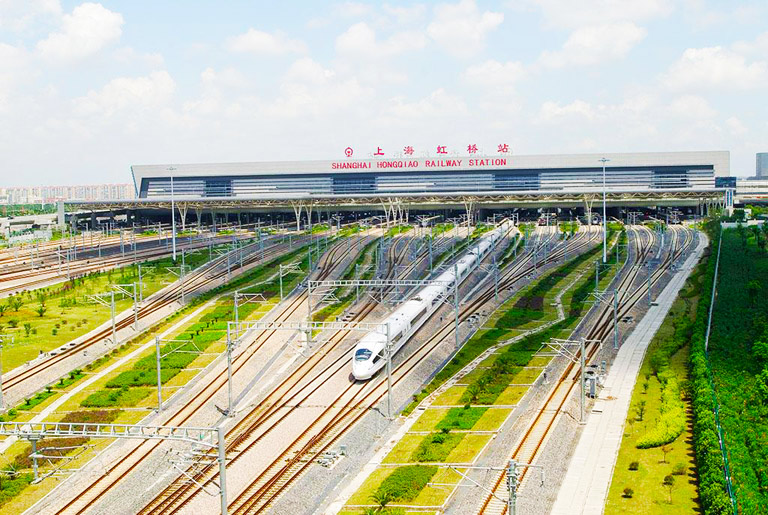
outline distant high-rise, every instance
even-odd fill
[[[756,177],[759,179],[768,179],[768,152],[756,153]]]
[[[110,200],[130,198],[134,197],[134,187],[129,184],[93,184],[89,185],[43,186],[11,187],[0,187],[0,204],[20,204],[53,203],[60,200],[92,200],[96,201],[103,200]]]

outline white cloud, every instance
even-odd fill
[[[8,101],[11,91],[19,81],[28,76],[26,71],[27,61],[23,51],[16,47],[4,43],[0,43],[0,110],[8,103]]]
[[[422,4],[418,4],[409,6],[393,6],[389,4],[384,4],[383,9],[385,13],[394,17],[396,22],[399,24],[413,23],[422,19],[426,13],[426,6]]]
[[[474,0],[462,0],[456,4],[441,4],[434,8],[435,18],[427,27],[427,34],[449,53],[458,57],[465,58],[473,56],[484,48],[487,35],[498,27],[504,21],[504,14],[490,11],[480,12]]]
[[[576,100],[571,103],[562,106],[558,103],[553,101],[547,101],[542,104],[538,116],[538,121],[543,122],[554,122],[556,123],[569,118],[578,118],[590,120],[595,118],[597,114],[592,105],[582,100]]]
[[[58,18],[62,12],[59,0],[0,0],[0,28],[6,28],[15,31],[22,31],[26,29],[31,25],[42,18]]]
[[[408,102],[402,97],[397,97],[393,98],[389,101],[389,105],[385,108],[385,113],[399,118],[414,119],[443,117],[447,118],[452,117],[458,114],[466,114],[468,111],[468,107],[462,98],[447,93],[442,87],[432,92],[428,97],[412,102]]]
[[[684,95],[674,99],[670,104],[668,108],[669,113],[679,118],[706,119],[714,117],[717,113],[703,97],[694,95]]]
[[[471,83],[486,86],[510,86],[524,77],[526,73],[522,63],[510,61],[503,63],[493,60],[489,60],[477,65],[469,67],[464,73],[465,79]]]
[[[302,41],[295,39],[291,39],[281,32],[270,33],[261,31],[251,28],[246,33],[233,37],[228,40],[228,47],[231,51],[238,52],[243,52],[266,55],[278,55],[290,53],[306,53],[306,46]]]
[[[703,48],[690,48],[684,51],[680,59],[674,63],[661,79],[670,90],[681,91],[709,89],[738,90],[746,90],[764,86],[768,80],[768,64],[764,61],[747,62],[744,56],[719,46]]]
[[[733,136],[742,136],[749,132],[748,129],[737,117],[733,116],[725,120],[726,126]]]
[[[553,52],[545,51],[540,57],[541,64],[547,67],[557,68],[567,66],[590,66],[622,58],[646,36],[646,30],[630,22],[617,23],[583,27],[575,30],[564,44],[561,50]]]
[[[289,82],[299,82],[319,85],[326,84],[329,80],[335,76],[335,72],[325,68],[317,62],[312,59],[307,57],[295,61],[290,67],[286,73],[284,79]]]
[[[119,39],[122,32],[123,18],[121,14],[111,11],[96,3],[84,3],[74,8],[72,13],[63,16],[60,31],[52,33],[49,37],[37,43],[37,48],[43,57],[53,60],[71,60],[80,59],[96,53],[109,44]]]
[[[524,0],[523,5],[540,8],[549,26],[572,29],[590,25],[608,24],[627,21],[634,22],[639,22],[667,15],[673,10],[673,0],[642,0],[638,1],[618,0]]]
[[[264,103],[260,108],[264,114],[277,118],[293,118],[334,114],[335,116],[363,105],[373,96],[374,90],[361,84],[355,76],[342,76],[309,58],[302,58],[293,63],[286,73],[280,86],[280,92],[276,99]]]
[[[426,44],[426,39],[423,34],[416,32],[399,32],[381,42],[377,40],[375,31],[364,21],[353,25],[336,39],[336,50],[341,56],[357,58],[369,61],[376,61],[409,51],[422,49]]]
[[[159,69],[165,67],[165,61],[163,57],[160,53],[141,53],[130,47],[122,47],[115,50],[112,54],[115,60],[127,64],[138,63],[150,69]]]
[[[76,113],[83,115],[111,116],[121,111],[153,109],[164,107],[172,96],[176,86],[174,81],[167,71],[156,71],[145,77],[124,77],[113,79],[100,90],[89,92],[86,96],[74,99],[73,103]]]
[[[764,32],[756,37],[754,41],[738,41],[731,46],[733,51],[743,55],[755,55],[759,56],[768,54],[768,32]]]

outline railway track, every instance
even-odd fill
[[[54,262],[34,267],[24,267],[16,270],[0,269],[0,281],[6,285],[0,287],[0,296],[3,296],[47,285],[73,277],[80,277],[89,273],[102,271],[152,259],[157,259],[169,256],[171,252],[169,248],[153,246],[132,252],[126,252],[124,256],[118,249],[104,257],[92,256],[84,257],[59,265],[54,258]],[[187,251],[202,250],[209,246],[210,241],[200,240],[189,240],[185,242],[181,237],[177,245],[178,252],[183,249]],[[212,243],[218,245],[231,242],[231,236],[213,238]],[[119,241],[114,245],[119,249]]]
[[[564,407],[574,390],[579,386],[580,374],[573,363],[568,363],[556,384],[514,448],[509,458],[522,463],[533,463],[541,451],[556,422],[564,411]],[[619,318],[625,316],[646,294],[643,286],[631,289],[638,276],[643,264],[647,261],[654,244],[654,238],[648,229],[641,226],[640,233],[646,233],[637,239],[637,261],[629,272],[619,280],[620,302]],[[508,496],[506,485],[506,471],[497,473],[493,482],[492,493],[486,496],[479,510],[480,514],[506,514],[507,504],[501,500]],[[674,238],[669,252],[652,275],[651,281],[653,285],[660,281],[675,259],[681,256],[690,246],[694,240],[692,232],[684,229],[684,241],[679,241],[679,230],[675,229],[672,233]],[[599,313],[596,322],[588,332],[585,338],[603,342],[612,332],[611,308],[605,307]],[[590,344],[586,347],[587,363],[598,353],[599,345]],[[519,475],[519,482],[523,482],[527,476],[527,467]],[[647,235],[648,239],[647,244],[642,241]]]
[[[24,368],[20,367],[8,373],[3,379],[3,387],[7,391],[22,384],[26,381],[58,364],[72,356],[86,350],[102,341],[111,335],[111,326],[95,333],[81,342],[74,345],[68,345],[59,352],[44,359],[32,363]],[[215,259],[207,264],[191,272],[185,279],[183,287],[186,295],[191,297],[211,283],[219,280],[227,274],[225,269],[217,269],[228,259],[226,255]],[[181,282],[177,281],[144,301],[144,305],[138,307],[138,316],[139,320],[145,319],[160,310],[175,302],[180,300],[182,288]],[[282,254],[286,249],[278,243],[264,249],[264,262]],[[116,331],[133,325],[134,313],[129,313],[115,320]],[[261,257],[258,252],[253,252],[243,261],[243,266],[260,261]],[[302,245],[305,240],[297,240],[297,244]]]
[[[150,440],[138,443],[118,461],[110,466],[105,473],[69,502],[57,509],[54,513],[84,513],[97,502],[124,477],[136,469],[162,442]],[[227,374],[226,370],[222,370],[192,399],[178,412],[165,419],[163,424],[182,426],[203,409],[210,406],[214,397],[226,387]],[[265,331],[256,338],[233,359],[233,377],[249,364],[250,359],[277,331]],[[318,266],[317,278],[326,278],[334,269],[334,265],[342,260],[350,251],[344,243],[337,243],[324,254]],[[275,320],[285,320],[297,312],[306,301],[306,294],[302,293],[288,303],[276,316]]]
[[[265,508],[296,480],[318,455],[381,400],[386,391],[380,378],[366,383],[349,383],[329,402],[327,406],[302,434],[235,499],[231,506],[234,513],[258,512]],[[233,457],[229,464],[234,463],[265,438],[298,407],[309,400],[310,395],[332,377],[345,371],[349,365],[349,353],[343,352],[304,383],[294,381],[298,386],[292,393],[285,382],[252,413],[251,420],[245,419],[229,432],[237,436],[228,438],[228,451]],[[178,480],[144,509],[141,513],[178,513],[191,503],[190,491],[197,493],[196,486]],[[395,385],[444,339],[452,333],[452,326],[440,331],[395,369],[393,380]],[[513,282],[533,270],[533,266],[525,264],[531,257],[525,258],[504,276],[502,285],[508,287]],[[461,311],[463,320],[493,295],[492,288],[484,299],[475,301]],[[215,470],[204,468],[197,472],[196,481],[206,483],[215,480]],[[308,363],[304,370],[297,371],[304,378],[316,363]],[[347,334],[336,334],[333,338],[340,341]],[[553,252],[550,259],[554,261],[559,258],[558,252]],[[341,411],[333,406],[344,406]],[[571,252],[578,250],[571,246]]]

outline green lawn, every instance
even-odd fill
[[[639,380],[633,393],[631,406],[635,407],[640,400],[647,400],[647,406],[643,421],[638,421],[634,407],[630,410],[606,505],[605,513],[668,514],[688,514],[698,511],[698,495],[695,476],[690,424],[683,434],[668,446],[674,449],[666,455],[666,464],[661,448],[639,449],[635,447],[636,442],[653,424],[660,415],[658,402],[652,402],[660,397],[660,384],[653,375],[648,379],[649,385],[647,393],[643,393],[643,375]],[[681,378],[687,377],[688,348],[678,351],[669,364]],[[684,475],[674,475],[675,485],[672,490],[672,504],[669,503],[669,490],[661,485],[665,476],[672,474],[675,466],[685,470]],[[630,488],[635,491],[632,498],[623,497],[624,488]],[[632,462],[638,462],[639,469],[634,471],[628,469]]]
[[[668,367],[680,383],[688,380],[688,367],[689,345],[677,350],[679,346],[680,329],[677,334],[675,324],[682,328],[685,320],[691,319],[695,312],[696,296],[689,293],[687,288],[676,300],[662,325],[649,346],[633,392],[622,441],[607,500],[605,513],[631,513],[644,514],[693,513],[700,510],[697,489],[690,412],[687,416],[687,424],[682,434],[664,448],[671,449],[665,458],[660,446],[646,449],[639,449],[635,446],[656,424],[661,415],[661,383],[653,372],[666,361],[658,357],[673,352],[668,361]],[[669,474],[675,479],[670,503],[670,491],[661,484]],[[645,412],[641,421],[638,410],[641,402],[645,402]],[[632,498],[623,493],[627,487],[633,490]],[[630,470],[630,465],[637,461],[637,470]],[[686,410],[690,411],[690,400],[685,400]],[[685,471],[680,475],[672,475],[676,468],[678,472]]]
[[[89,301],[88,296],[109,291],[114,284],[131,284],[138,281],[137,267],[130,265],[122,268],[71,279],[57,285],[24,292],[0,301],[0,333],[14,335],[14,344],[6,344],[3,349],[2,370],[7,372],[37,357],[41,351],[46,352],[82,336],[110,319],[110,308]],[[167,258],[142,263],[143,294],[145,298],[166,286],[176,278],[165,268],[172,265],[171,258]],[[208,251],[195,251],[188,255],[187,263],[195,268],[208,260]],[[116,314],[132,307],[133,300],[115,294]],[[16,306],[17,298],[21,305]],[[45,310],[40,314],[41,306]],[[29,329],[24,328],[29,323]]]

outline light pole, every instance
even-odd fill
[[[171,199],[172,223],[172,258],[175,264],[176,260],[176,237],[175,214],[174,187],[173,182],[173,172],[175,169],[172,165],[167,168],[170,174]]]
[[[598,161],[602,162],[603,172],[603,263],[607,263],[607,227],[606,204],[606,162],[611,160],[604,157]]]

